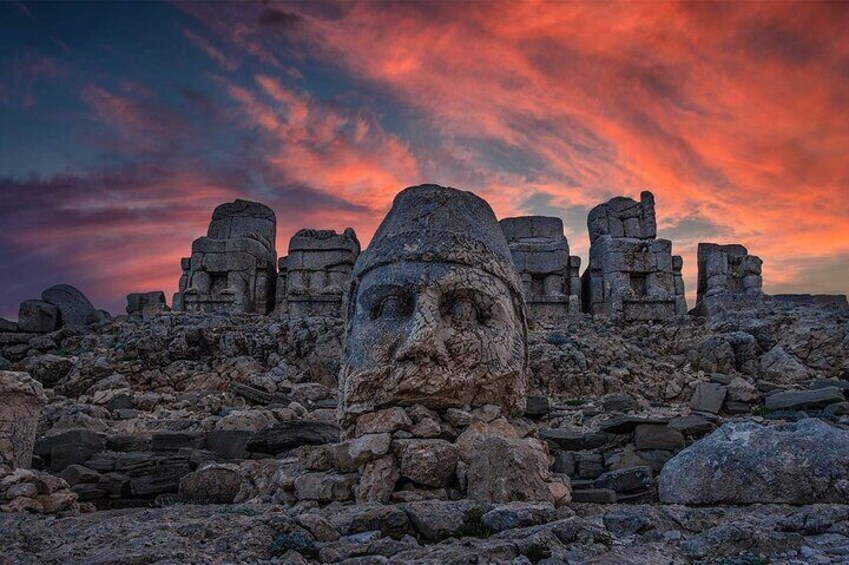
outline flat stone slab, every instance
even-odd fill
[[[551,444],[561,449],[568,451],[578,451],[598,448],[608,444],[611,438],[610,434],[603,432],[579,432],[562,429],[545,429],[539,431],[539,437]]]
[[[616,492],[610,489],[601,489],[589,488],[591,489],[577,490],[573,491],[572,496],[572,502],[585,503],[599,503],[603,504],[616,502],[617,498]]]
[[[786,409],[821,408],[836,402],[841,402],[845,400],[844,392],[839,387],[826,387],[818,389],[802,391],[786,391],[770,395],[765,400],[765,407],[773,410]]]
[[[713,425],[711,421],[704,417],[699,415],[689,415],[687,416],[681,416],[671,419],[667,425],[671,428],[676,429],[687,436],[695,437],[699,437],[711,432],[713,429]]]
[[[607,472],[602,475],[593,481],[593,488],[600,489],[609,489],[619,493],[626,493],[648,488],[651,484],[652,473],[650,468],[645,466],[639,466]]]
[[[319,445],[338,442],[341,430],[338,426],[323,422],[304,420],[284,422],[273,427],[256,433],[251,438],[247,444],[247,450],[252,452],[276,455],[288,449],[304,445]]]
[[[615,434],[627,434],[633,432],[638,425],[645,424],[657,424],[661,425],[665,424],[670,420],[667,418],[651,418],[632,416],[616,416],[599,424],[600,431]]]

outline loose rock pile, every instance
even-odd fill
[[[527,319],[520,280],[509,268],[512,252],[486,203],[430,185],[400,196],[396,209],[351,269],[354,284],[344,302],[348,315],[297,316],[286,306],[271,314],[169,312],[158,293],[135,295],[126,316],[88,318],[35,334],[16,323],[0,324],[0,562],[108,562],[587,563],[845,563],[849,555],[849,401],[849,313],[839,303],[766,297],[712,309],[709,316],[629,322],[574,312],[565,317]],[[440,245],[461,238],[465,245]]]

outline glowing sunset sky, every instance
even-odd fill
[[[204,234],[214,206],[237,197],[268,203],[278,216],[278,252],[285,254],[289,237],[300,227],[355,229],[365,245],[399,189],[430,181],[474,191],[489,201],[498,215],[539,214],[562,217],[573,252],[587,258],[586,214],[594,205],[618,194],[635,197],[646,187],[656,193],[660,236],[673,239],[673,252],[683,256],[690,308],[695,290],[695,245],[700,241],[739,242],[764,259],[765,291],[849,293],[849,3],[496,3],[490,1],[409,3],[95,4],[2,3],[0,11],[0,316],[16,318],[18,303],[61,281],[80,287],[97,306],[121,314],[127,292],[161,289],[173,294],[192,239]]]

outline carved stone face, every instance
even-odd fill
[[[345,423],[360,414],[391,406],[420,404],[436,410],[467,405],[497,404],[513,414],[524,408],[526,344],[520,304],[503,281],[477,268],[453,263],[401,262],[377,267],[368,272],[352,291],[345,359],[341,376],[342,418]]]

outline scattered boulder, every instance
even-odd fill
[[[25,300],[20,304],[18,325],[21,332],[44,333],[56,331],[60,326],[60,313],[58,308],[54,305],[41,300]]]
[[[49,288],[42,292],[41,297],[43,301],[53,305],[59,310],[62,326],[77,327],[85,326],[99,321],[102,317],[83,293],[74,287],[66,284],[60,284]]]
[[[665,503],[699,505],[771,503],[808,504],[823,502],[845,502],[849,493],[849,432],[834,427],[818,419],[804,419],[798,422],[767,427],[751,422],[726,423],[715,432],[679,453],[664,466],[659,479],[660,499]]]
[[[220,504],[230,504],[234,501],[239,492],[241,484],[241,477],[238,465],[228,464],[209,464],[182,477],[179,484],[179,494],[184,501],[193,503]]]
[[[770,381],[783,384],[791,384],[808,378],[810,373],[809,369],[797,358],[790,354],[780,345],[776,345],[760,358],[760,367],[763,377]]]

